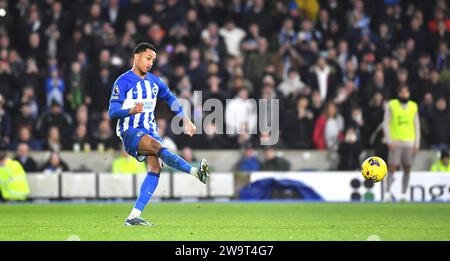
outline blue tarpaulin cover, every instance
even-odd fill
[[[299,181],[287,179],[278,180],[271,178],[262,179],[252,183],[244,187],[240,191],[240,199],[245,200],[254,200],[273,199],[275,191],[276,192],[290,191],[295,193],[294,199],[295,198],[306,200],[318,200],[320,201],[324,199],[315,191],[310,187]]]

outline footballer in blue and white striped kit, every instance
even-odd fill
[[[126,220],[124,225],[153,225],[141,218],[141,213],[150,199],[158,184],[161,167],[160,159],[168,166],[197,177],[200,181],[206,184],[210,179],[207,162],[204,158],[198,167],[191,166],[183,159],[177,155],[167,150],[157,132],[157,127],[154,114],[157,99],[162,99],[166,101],[173,112],[183,118],[183,126],[189,137],[194,135],[196,127],[186,115],[176,98],[161,78],[151,73],[150,70],[157,56],[155,47],[148,43],[139,43],[133,51],[134,59],[133,67],[119,77],[114,83],[110,101],[109,113],[110,119],[118,119],[116,131],[117,135],[122,141],[128,154],[140,161],[146,160],[148,168],[148,173],[141,187],[139,196],[134,207]]]

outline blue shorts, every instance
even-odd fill
[[[144,135],[148,135],[157,140],[163,146],[163,142],[161,138],[156,132],[149,130],[141,128],[137,129],[130,128],[125,131],[122,135],[122,141],[124,146],[127,153],[135,158],[140,162],[144,161],[147,155],[142,155],[138,153],[138,145],[141,139]]]

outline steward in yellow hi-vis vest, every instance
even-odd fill
[[[410,92],[408,86],[404,85],[398,89],[398,98],[389,101],[385,109],[383,124],[385,139],[389,149],[388,158],[388,167],[389,173],[387,179],[386,191],[384,201],[390,201],[394,199],[390,190],[394,180],[393,176],[398,166],[402,166],[403,171],[402,186],[402,190],[399,199],[406,202],[408,196],[407,194],[411,167],[413,163],[414,157],[420,146],[420,124],[418,112],[418,106],[416,102],[410,100]]]
[[[431,171],[436,172],[448,172],[450,175],[450,173],[449,152],[446,150],[442,150],[440,159],[436,160],[433,164],[431,168]]]
[[[0,192],[4,200],[25,200],[30,191],[29,187],[24,169],[18,161],[7,158],[6,153],[2,152],[4,153],[0,153]]]
[[[401,103],[398,99],[394,99],[389,102],[389,106],[391,111],[391,119],[389,124],[391,137],[393,141],[415,141],[415,133],[414,120],[415,116],[418,111],[417,103],[413,101],[407,101],[406,105]]]
[[[112,166],[112,170],[113,174],[145,174],[147,173],[147,169],[145,164],[146,163],[137,161],[136,159],[130,156],[123,151],[122,151],[120,156],[113,161]]]

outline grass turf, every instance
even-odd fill
[[[154,227],[125,227],[123,222],[131,207],[131,204],[0,204],[0,240],[65,240],[69,239],[92,240],[271,240],[367,240],[370,236],[384,240],[450,240],[450,203],[432,204],[332,203],[155,203],[148,206],[142,216],[158,225]]]

